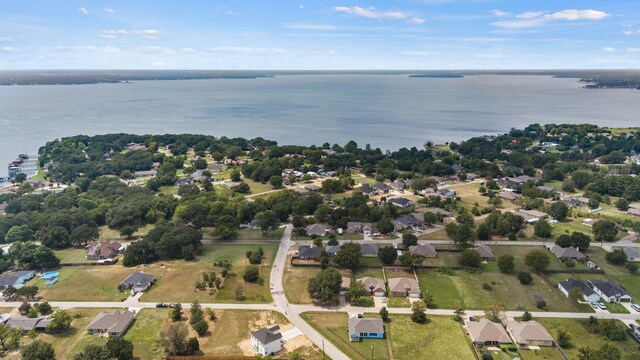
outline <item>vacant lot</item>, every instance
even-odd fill
[[[433,303],[436,308],[452,309],[463,304],[463,300],[450,276],[446,275],[442,275],[435,271],[420,269],[417,272],[423,296],[430,292],[433,296]]]
[[[204,246],[204,254],[198,257],[196,261],[187,262],[183,261],[175,261],[155,264],[152,266],[161,268],[162,273],[154,287],[142,297],[142,301],[189,302],[196,300],[203,302],[236,302],[236,288],[240,286],[246,302],[253,303],[267,303],[272,301],[269,289],[269,280],[271,268],[277,249],[277,245],[271,244],[258,245],[230,244],[209,244]],[[219,276],[222,272],[222,268],[213,266],[213,263],[226,258],[233,264],[231,275],[224,279],[222,286],[219,292],[212,290],[197,290],[195,286],[196,282],[202,281],[204,272],[215,272]],[[261,276],[264,280],[264,284],[252,283],[246,283],[242,278],[243,271],[249,264],[244,253],[248,251],[256,251],[259,247],[263,248],[265,254],[262,266],[260,266]]]
[[[372,346],[373,348],[373,360],[383,360],[390,359],[388,348],[388,339],[364,339],[359,342],[349,342],[347,326],[348,315],[345,313],[308,312],[300,315],[324,336],[342,351],[351,359],[364,360],[372,359]]]
[[[93,260],[88,260],[86,254],[86,249],[82,248],[68,248],[70,249],[58,250],[54,251],[55,255],[59,258],[61,263],[87,263],[96,262]]]
[[[418,324],[411,321],[408,315],[392,315],[391,320],[387,327],[388,335],[392,348],[393,358],[399,360],[427,359],[474,359],[473,351],[469,341],[461,325],[450,317],[436,316],[430,316],[427,324]]]
[[[547,329],[552,336],[557,336],[558,330],[563,329],[567,331],[571,336],[571,346],[564,350],[570,359],[578,359],[578,349],[585,346],[596,347],[602,346],[605,343],[609,343],[620,349],[623,355],[622,359],[629,360],[638,358],[638,345],[629,337],[623,341],[610,341],[599,335],[591,333],[588,328],[588,320],[584,319],[567,319],[545,318],[538,318],[537,320]],[[620,327],[624,326],[621,322]]]

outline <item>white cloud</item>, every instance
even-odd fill
[[[480,53],[475,55],[475,57],[479,58],[492,59],[498,59],[503,57],[503,55],[499,53],[495,52],[483,52],[485,53]]]
[[[79,9],[78,7],[78,11],[83,14],[88,14],[89,12],[89,10],[84,7],[80,7]]]
[[[0,37],[0,41],[1,43],[14,42],[15,40],[15,38],[11,37]]]
[[[335,55],[336,53],[335,51],[331,50],[314,50],[307,52],[311,55]]]
[[[625,49],[629,52],[633,52],[635,53],[640,52],[640,48],[635,48],[632,47]]]
[[[603,47],[602,49],[603,51],[611,53],[616,51],[616,49],[612,47]]]
[[[8,46],[3,46],[5,47],[0,47],[0,52],[5,53],[14,53],[20,51],[17,48]]]
[[[83,45],[77,46],[60,46],[50,49],[51,51],[58,52],[78,52],[99,53],[117,53],[122,52],[120,48],[113,46],[105,46]]]
[[[155,29],[143,29],[145,30],[140,30],[132,31],[131,33],[139,36],[145,39],[151,39],[149,40],[157,39],[160,37],[165,35],[166,33],[163,31]]]
[[[523,19],[531,19],[540,17],[545,14],[543,13],[545,12],[524,12],[522,13],[517,15],[516,18]]]
[[[164,47],[156,46],[142,46],[140,47],[132,47],[131,49],[138,52],[150,54],[172,54],[176,53],[176,51],[172,49]]]
[[[170,65],[170,63],[163,61],[155,61],[151,63],[152,66],[157,67],[165,67],[169,65]]]
[[[492,10],[491,12],[494,16],[499,17],[508,17],[512,15],[508,12],[506,12],[501,10],[495,9],[497,10]]]
[[[115,10],[111,8],[106,8],[102,10],[106,13],[115,13]]]
[[[304,9],[304,5],[299,5],[298,8],[300,9]]]
[[[417,17],[413,17],[406,22],[412,24],[417,24],[417,25],[425,23],[426,20]]]
[[[285,24],[284,27],[288,29],[305,30],[336,30],[340,28],[334,25],[325,24],[305,23],[291,23],[289,24]]]
[[[192,54],[196,52],[195,49],[191,48],[182,48],[177,51],[184,54]]]
[[[623,31],[623,34],[627,36],[638,34],[640,34],[640,30],[625,30],[627,31]]]
[[[100,35],[99,36],[103,38],[109,39],[113,39],[118,37],[121,35],[126,35],[128,32],[125,30],[121,30],[109,30],[101,31]]]
[[[540,26],[546,23],[554,21],[570,21],[585,20],[592,21],[601,20],[611,15],[603,11],[587,9],[585,10],[569,9],[551,13],[537,12],[524,12],[515,16],[516,20],[504,20],[493,22],[492,25],[498,27],[506,29],[519,29],[531,27]]]
[[[399,20],[407,18],[407,16],[405,13],[398,11],[380,11],[373,7],[365,8],[358,6],[346,7],[348,6],[338,6],[333,8],[335,11],[351,15],[362,17],[377,19],[392,19]]]
[[[278,53],[285,53],[286,50],[278,48],[265,48],[243,47],[216,47],[207,49],[208,52],[214,52],[235,54],[248,55],[255,54]]]
[[[413,50],[411,51],[403,51],[399,54],[406,56],[410,56],[423,57],[430,56],[439,55],[440,53],[433,51],[427,51]]]

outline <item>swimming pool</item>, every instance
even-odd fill
[[[47,272],[42,274],[41,277],[43,279],[52,279],[58,277],[59,273],[54,271],[52,272]]]

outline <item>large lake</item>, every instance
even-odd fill
[[[626,90],[587,90],[575,79],[511,75],[477,75],[460,78],[411,78],[406,75],[284,75],[271,78],[159,81],[143,81],[125,84],[9,86],[0,86],[0,175],[6,175],[6,164],[21,152],[33,153],[48,140],[78,134],[94,134],[118,132],[143,133],[201,133],[219,136],[263,137],[276,140],[281,144],[321,144],[325,142],[344,144],[351,138],[363,146],[367,143],[384,150],[423,145],[428,140],[435,142],[458,141],[477,135],[500,133],[532,123],[593,123],[603,126],[640,126],[640,91]]]

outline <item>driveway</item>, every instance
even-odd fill
[[[281,333],[283,341],[285,341],[285,342],[303,334],[297,327],[295,327],[291,329]]]

